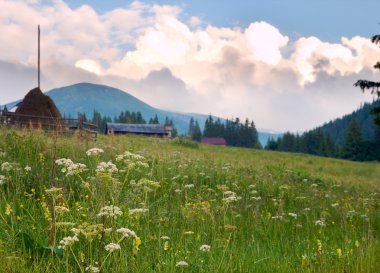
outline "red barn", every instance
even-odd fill
[[[214,145],[226,146],[227,144],[224,138],[220,137],[202,137],[201,142],[201,143],[205,144]]]

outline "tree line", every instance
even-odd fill
[[[303,153],[321,156],[340,158],[356,161],[367,161],[380,160],[380,127],[375,127],[375,132],[372,139],[367,139],[363,138],[363,131],[356,118],[353,118],[346,131],[342,143],[332,137],[321,128],[309,131],[301,135],[295,134],[288,132],[277,139],[270,139],[265,148],[269,150],[291,152]]]
[[[106,124],[112,122],[116,123],[135,124],[160,124],[157,114],[149,119],[147,123],[140,112],[131,112],[127,110],[120,113],[119,116],[113,118],[113,119],[109,116],[102,116],[101,113],[95,110],[93,114],[92,118],[88,118],[85,113],[78,113],[78,117],[82,118],[84,122],[89,122],[94,124],[98,126],[99,132],[104,133],[106,130]],[[173,137],[177,137],[178,133],[172,120],[165,116],[164,125],[172,126],[173,129],[172,134]]]
[[[254,148],[262,148],[258,140],[258,133],[254,121],[250,121],[248,118],[242,123],[239,118],[231,120],[227,119],[223,123],[219,118],[215,119],[210,115],[209,115],[205,122],[203,133],[201,130],[198,122],[191,117],[189,127],[188,134],[190,139],[196,141],[200,142],[202,137],[219,137],[224,138],[228,146],[232,146]]]

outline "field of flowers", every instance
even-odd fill
[[[357,163],[308,156],[243,149],[205,146],[186,141],[173,141],[134,137],[101,136],[96,143],[83,141],[74,137],[67,139],[36,133],[0,129],[0,272],[260,272],[380,272],[380,163]]]

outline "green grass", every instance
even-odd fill
[[[0,172],[2,183],[0,187],[0,272],[92,272],[86,267],[95,266],[105,272],[376,272],[380,267],[380,196],[378,192],[380,185],[380,163],[358,163],[303,155],[224,147],[197,145],[188,141],[173,141],[135,137],[100,136],[97,143],[85,142],[75,138],[65,139],[49,137],[37,132],[31,133],[3,129],[0,134]],[[72,162],[85,164],[85,170],[73,171],[73,176],[61,171],[65,166],[54,163],[61,158],[70,158]],[[116,217],[99,216],[102,207],[111,205],[119,207],[122,213]],[[95,171],[99,163],[110,161],[118,168],[113,174]],[[62,238],[75,236],[72,228],[78,229],[77,241],[63,249],[59,248]],[[93,147],[103,148],[104,152],[96,156],[87,156],[86,151]],[[118,228],[128,228],[137,234],[124,239]],[[104,248],[111,243],[119,243],[120,249],[110,253]],[[202,245],[210,246],[209,252],[200,251]],[[175,266],[180,261],[187,262],[187,267]],[[63,206],[69,211],[59,213]],[[133,214],[135,208],[145,209]],[[27,165],[31,171],[24,170]]]

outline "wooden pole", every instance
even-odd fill
[[[38,87],[40,90],[40,25],[38,25]]]

